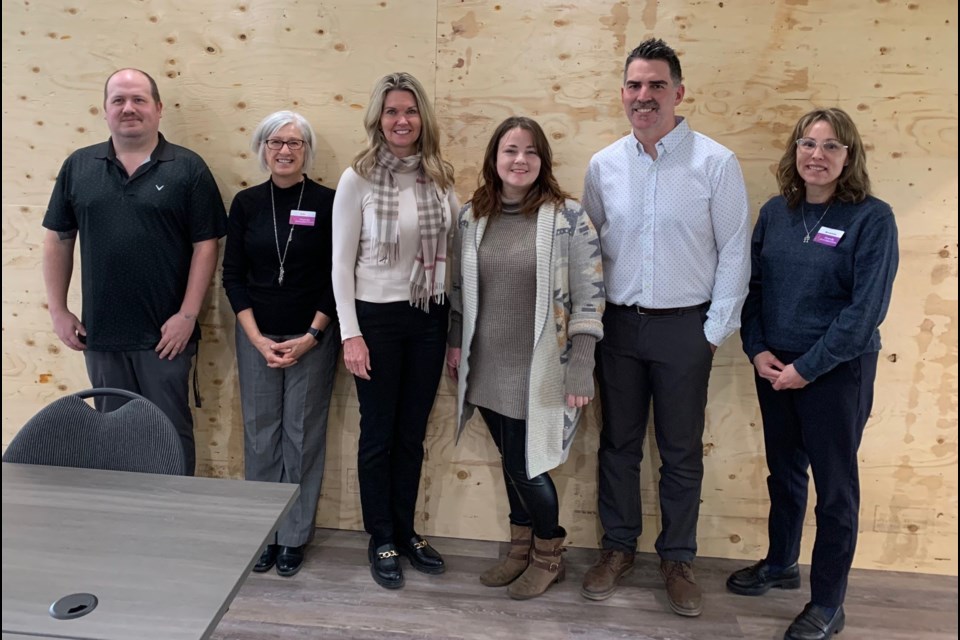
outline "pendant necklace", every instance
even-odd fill
[[[290,229],[282,255],[280,251],[277,225],[274,196],[273,182],[271,178],[270,183],[271,206],[273,217],[273,223],[276,247],[279,265],[278,285],[282,287],[285,273],[284,265],[289,247],[295,227],[292,223]],[[301,189],[296,210],[299,210],[302,202],[302,197],[304,192],[305,182],[305,178],[301,183]]]
[[[803,203],[801,203],[801,211],[802,219],[805,231],[805,235],[803,239],[803,243],[809,243],[811,233],[817,229],[824,218],[827,214],[833,202],[830,202],[824,212],[816,222],[812,228],[808,228],[805,217],[805,212]]]

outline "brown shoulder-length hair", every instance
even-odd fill
[[[471,199],[474,216],[479,219],[485,216],[496,217],[502,212],[501,199],[503,183],[497,171],[496,164],[500,141],[507,132],[518,128],[530,132],[534,146],[541,162],[539,174],[520,204],[521,213],[528,215],[535,214],[543,203],[553,203],[561,206],[571,196],[561,189],[553,174],[552,152],[547,138],[539,124],[531,118],[520,116],[512,116],[503,121],[495,130],[486,148],[481,172],[478,178],[478,186]]]
[[[364,118],[364,126],[367,136],[367,147],[355,156],[351,165],[357,174],[365,178],[369,178],[375,164],[379,150],[387,144],[380,125],[384,104],[388,93],[395,90],[403,90],[412,94],[417,104],[421,121],[421,132],[417,144],[417,150],[421,155],[421,166],[426,175],[440,188],[446,190],[454,186],[454,171],[452,165],[443,159],[441,154],[439,126],[432,105],[422,84],[411,74],[404,72],[393,72],[379,79],[373,88]]]
[[[825,121],[833,128],[839,141],[847,147],[847,162],[840,173],[833,198],[842,202],[859,203],[872,193],[866,165],[866,155],[863,143],[856,126],[850,116],[841,108],[824,108],[814,110],[802,116],[796,124],[787,142],[785,151],[779,163],[776,174],[780,192],[791,208],[798,207],[805,198],[806,187],[796,168],[797,146],[796,141],[804,136],[809,127],[819,121]]]

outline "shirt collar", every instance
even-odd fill
[[[676,116],[676,126],[656,143],[658,154],[665,153],[669,153],[678,147],[684,138],[692,132],[684,116]],[[638,154],[639,153],[645,153],[642,145],[631,132]]]
[[[150,154],[150,158],[159,161],[168,161],[174,159],[173,151],[170,146],[166,141],[162,133],[158,132],[158,141],[157,145]],[[98,145],[95,151],[95,157],[98,159],[116,160],[116,152],[111,138],[105,142]]]

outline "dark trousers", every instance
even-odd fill
[[[526,421],[508,417],[483,407],[478,408],[502,457],[502,467],[510,508],[510,523],[521,526],[532,526],[536,536],[542,539],[551,539],[559,535],[559,507],[556,489],[548,473],[543,473],[533,478],[528,478],[526,467]]]
[[[843,602],[857,540],[860,496],[857,453],[872,405],[878,353],[869,353],[839,365],[802,389],[775,391],[770,383],[757,376],[755,380],[762,417],[769,477],[767,482],[771,503],[768,524],[769,542],[768,563],[786,567],[798,560],[808,492],[808,468],[812,468],[817,498],[815,513],[817,526],[811,568],[811,602],[826,607],[839,607]],[[773,351],[782,362],[788,364],[802,354]]]
[[[707,392],[713,354],[702,330],[707,311],[695,309],[671,315],[640,315],[634,308],[608,305],[603,317],[604,337],[597,347],[597,369],[603,418],[599,452],[599,515],[604,531],[602,547],[634,553],[642,528],[639,470],[651,402],[655,413],[655,435],[661,461],[659,491],[662,529],[654,545],[662,559],[690,562],[696,556],[696,537],[703,472],[702,443]]]
[[[378,546],[396,540],[406,540],[415,534],[414,517],[424,453],[423,444],[427,424],[442,373],[448,318],[448,305],[431,304],[429,314],[406,302],[376,303],[356,301],[359,325],[371,360],[370,380],[355,378],[361,415],[358,454],[358,471],[364,527]]]
[[[189,384],[191,367],[197,351],[197,342],[190,342],[182,353],[171,360],[160,358],[153,349],[115,352],[84,350],[86,367],[93,388],[120,388],[140,394],[155,404],[171,420],[179,435],[185,458],[186,475],[195,475],[196,458],[193,417],[189,405]],[[95,399],[95,407],[101,411],[112,411],[127,403],[126,399],[118,397],[99,397]]]

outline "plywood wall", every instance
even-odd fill
[[[361,119],[372,83],[387,71],[408,70],[420,78],[436,99],[446,156],[456,165],[460,196],[470,194],[489,133],[508,114],[537,117],[552,139],[561,185],[578,194],[590,155],[629,130],[618,99],[622,66],[627,50],[651,34],[664,38],[680,51],[688,94],[680,110],[696,128],[738,152],[755,212],[775,190],[772,171],[796,117],[814,106],[840,106],[854,114],[868,147],[875,192],[894,206],[900,229],[902,262],[884,335],[876,405],[860,453],[863,501],[856,566],[957,574],[957,3],[880,0],[790,0],[583,2],[440,0],[429,1],[177,0],[13,0],[3,3],[3,239],[3,444],[42,404],[88,385],[81,356],[62,347],[50,327],[40,271],[43,214],[59,165],[72,149],[105,140],[101,83],[118,66],[141,67],[157,77],[165,105],[162,130],[169,139],[194,149],[208,161],[228,204],[237,191],[264,179],[248,149],[249,132],[264,115],[284,107],[304,112],[320,135],[315,177],[331,187],[364,140]],[[735,338],[721,347],[715,360],[704,444],[707,463],[698,544],[703,555],[756,558],[764,553],[767,504],[762,440],[750,369]],[[479,421],[471,424],[459,446],[454,447],[454,387],[443,381],[429,428],[418,528],[425,534],[504,539],[507,510],[495,451]],[[234,319],[220,286],[214,285],[202,320],[205,337],[198,362],[205,403],[196,413],[199,471],[207,475],[242,477],[242,428],[233,348]],[[340,370],[328,435],[327,471],[319,519],[321,526],[360,529],[355,457],[359,415],[352,380]],[[596,487],[598,416],[591,410],[568,462],[555,473],[572,545],[597,546]],[[645,528],[641,549],[651,550],[658,524],[654,449],[642,468]],[[803,553],[808,554],[814,528],[811,508]],[[79,308],[79,287],[73,287],[72,306]]]

